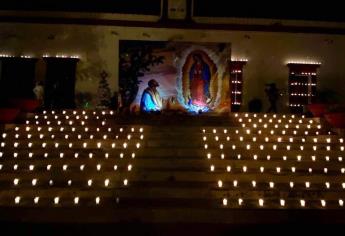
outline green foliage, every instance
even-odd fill
[[[102,71],[100,75],[101,77],[100,82],[99,80],[98,95],[99,102],[98,106],[105,107],[109,107],[110,105],[111,95],[111,91],[109,87],[109,85],[107,81],[108,74],[104,71]]]
[[[76,92],[75,100],[76,98],[77,107],[84,108],[89,108],[89,103],[92,99],[92,94],[88,92],[78,92],[77,94]]]
[[[164,63],[164,56],[158,56],[153,54],[153,50],[151,46],[145,45],[139,45],[136,47],[128,47],[123,50],[120,54],[119,82],[120,91],[122,98],[123,105],[128,108],[134,100],[137,94],[141,80],[138,78],[144,76],[144,73],[150,71],[151,67]]]

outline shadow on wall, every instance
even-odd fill
[[[258,98],[255,98],[251,100],[248,103],[248,111],[254,113],[258,113],[262,112],[263,104],[262,105],[262,100]]]

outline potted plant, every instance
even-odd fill
[[[324,115],[327,111],[328,107],[337,103],[338,101],[338,96],[336,92],[332,90],[328,89],[324,90],[322,90],[318,92],[317,91],[316,97],[314,103],[307,105],[307,109],[312,113],[314,117],[320,117]]]

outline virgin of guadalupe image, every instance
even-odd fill
[[[208,64],[203,61],[202,55],[198,53],[195,53],[192,55],[193,59],[193,63],[189,72],[190,97],[189,104],[192,104],[197,106],[204,107],[211,101],[209,87],[210,87],[211,75],[210,68]]]

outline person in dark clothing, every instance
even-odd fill
[[[266,84],[266,86],[265,91],[269,101],[270,105],[269,109],[267,111],[268,113],[271,112],[277,113],[277,108],[276,104],[279,97],[279,92],[277,88],[275,83],[270,83],[272,84]]]
[[[118,92],[114,92],[112,98],[111,96],[110,104],[110,108],[114,110],[116,112],[118,111],[119,105],[119,101],[118,96],[119,98]]]

